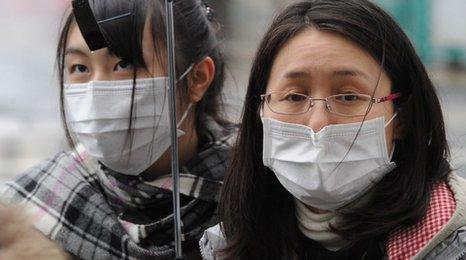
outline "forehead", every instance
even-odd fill
[[[380,65],[369,53],[363,50],[360,46],[346,38],[336,33],[310,28],[300,33],[288,41],[280,50],[275,58],[270,77],[283,77],[291,71],[305,71],[312,75],[323,75],[330,74],[336,71],[349,70],[354,70],[362,72],[375,81],[380,71]]]
[[[70,29],[68,34],[67,47],[71,46],[69,45],[76,46],[83,48],[88,51],[90,51],[85,41],[84,37],[83,37],[79,28],[76,23],[77,22],[73,22],[70,27]]]

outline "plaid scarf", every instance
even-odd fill
[[[174,245],[171,182],[171,176],[164,176],[152,182],[146,181],[138,176],[125,176],[112,171],[97,162],[78,147],[75,152],[62,152],[0,188],[1,197],[9,202],[26,204],[29,212],[37,229],[53,240],[57,241],[71,254],[82,259],[170,259],[174,258]],[[234,137],[233,131],[225,130],[211,120],[207,124],[208,133],[201,136],[201,149],[197,156],[181,169],[180,183],[181,211],[184,252],[197,251],[197,245],[203,231],[218,222],[216,212],[220,189],[230,156],[231,142]]]
[[[396,260],[411,259],[420,251],[437,235],[439,231],[445,227],[452,217],[456,209],[456,203],[454,195],[447,183],[443,182],[438,184],[433,188],[428,208],[425,216],[417,223],[411,226],[405,227],[401,227],[395,230],[390,234],[387,245],[388,260]]]

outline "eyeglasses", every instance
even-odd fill
[[[362,94],[345,94],[333,95],[326,98],[313,98],[307,95],[299,93],[278,91],[274,91],[260,96],[262,101],[266,103],[270,110],[277,114],[292,115],[297,115],[307,113],[316,103],[316,101],[321,101],[325,102],[327,110],[331,113],[343,116],[349,117],[364,116],[368,110],[372,105],[396,99],[401,97],[401,93],[396,93],[380,98],[372,98],[371,96]]]

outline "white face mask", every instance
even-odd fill
[[[394,117],[386,124],[383,116],[372,120],[365,121],[361,128],[361,123],[341,124],[327,126],[317,133],[307,126],[282,122],[269,118],[262,118],[264,135],[263,142],[263,163],[273,171],[282,185],[294,196],[307,205],[324,210],[335,210],[347,204],[366,192],[386,174],[394,169],[396,165],[388,156],[385,135],[385,126],[391,122]]]
[[[133,119],[132,123],[134,135],[127,135],[130,121],[131,99],[133,88],[133,80],[113,81],[94,81],[83,84],[75,84],[65,85],[64,94],[68,123],[71,131],[85,148],[88,153],[109,168],[123,174],[136,176],[148,168],[164,154],[171,144],[168,104],[168,90],[166,77],[137,79],[134,96]],[[178,124],[178,128],[188,114],[192,104],[190,104]],[[178,129],[178,138],[186,133]]]

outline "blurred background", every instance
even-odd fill
[[[1,74],[0,103],[0,182],[7,180],[31,167],[60,150],[66,147],[59,116],[58,97],[54,60],[56,43],[63,14],[70,4],[70,0],[24,0],[18,1],[0,0],[0,70]],[[466,178],[466,31],[466,17],[463,12],[466,8],[466,0],[373,0],[394,16],[405,30],[414,43],[418,52],[427,66],[436,85],[443,105],[452,155],[453,166]],[[259,40],[274,14],[292,1],[284,0],[206,0],[216,9],[216,18],[222,23],[225,36],[225,45],[230,71],[225,95],[228,106],[229,115],[236,121],[239,117],[250,65],[254,52]]]

